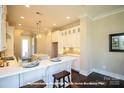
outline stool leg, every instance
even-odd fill
[[[61,88],[61,84],[59,83],[61,83],[60,78],[58,81],[59,85],[58,83],[59,87],[60,88]]]
[[[65,77],[63,77],[63,88],[65,88]]]
[[[70,76],[68,74],[68,81],[70,84]]]
[[[53,88],[55,88],[56,87],[55,82],[56,84],[56,79],[54,78]]]

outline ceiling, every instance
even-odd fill
[[[119,8],[124,7],[124,6],[118,5],[86,5],[32,5],[28,8],[23,5],[10,5],[6,8],[8,8],[8,20],[10,24],[16,26],[17,28],[21,28],[26,29],[31,31],[35,31],[36,29],[36,24],[38,20],[40,20],[42,21],[41,26],[43,32],[45,31],[49,31],[51,29],[58,27],[60,27],[69,23],[71,23],[77,20],[79,20],[79,18],[85,15],[87,15],[91,17],[92,18],[94,18],[105,13],[107,13],[111,11]],[[40,12],[41,14],[42,15],[37,15],[36,12]],[[24,16],[24,19],[21,19],[20,16]],[[71,17],[69,18],[71,19],[66,19],[67,16]],[[22,24],[22,26],[18,26],[18,24]],[[53,26],[53,24],[56,24],[56,26]]]

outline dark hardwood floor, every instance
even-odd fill
[[[66,88],[124,88],[124,81],[120,80],[107,76],[97,73],[94,72],[87,76],[87,77],[82,75],[77,72],[73,70],[72,71],[72,84],[71,84]]]

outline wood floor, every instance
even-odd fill
[[[73,70],[72,71],[72,84],[67,87],[68,88],[124,88],[124,81],[120,80],[107,76],[100,74],[94,72],[87,76],[87,77],[82,75],[77,72]]]
[[[72,79],[71,78],[72,83],[68,86],[65,88],[124,88],[124,81],[120,80],[107,76],[100,74],[94,72],[87,76],[87,77],[83,75],[82,75],[77,72],[73,70],[72,71],[71,73]],[[37,86],[32,87],[31,85],[31,88],[43,88],[43,86],[37,87],[39,86]],[[25,88],[27,87],[22,87]]]

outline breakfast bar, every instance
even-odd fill
[[[38,62],[40,62],[38,66],[30,68],[25,68],[21,66],[23,65],[19,65],[21,64],[17,62],[13,63],[15,62],[12,63],[16,65],[11,65],[7,67],[0,68],[0,88],[18,88],[33,82],[40,80],[44,80],[48,88],[52,87],[53,83],[53,79],[52,75],[61,71],[65,70],[71,72],[71,67],[72,63],[77,59],[74,57],[60,57],[61,61],[55,62],[52,61],[48,59],[41,60]]]

